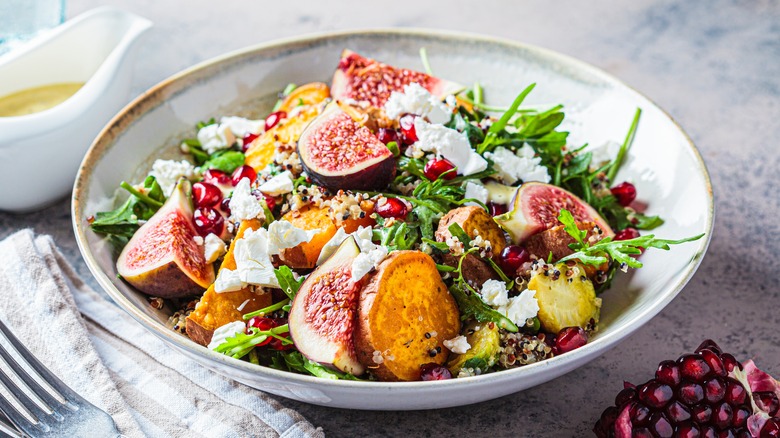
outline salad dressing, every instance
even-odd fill
[[[85,83],[58,83],[25,89],[2,97],[0,97],[0,117],[14,117],[27,115],[44,111],[54,107],[64,102],[76,93]]]

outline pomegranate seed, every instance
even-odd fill
[[[408,212],[406,204],[399,198],[382,198],[386,201],[382,202],[381,200],[375,205],[374,210],[378,215],[384,218],[390,218],[401,219],[405,218]]]
[[[193,216],[193,220],[196,230],[200,236],[205,237],[209,234],[212,233],[218,236],[222,234],[224,227],[224,218],[221,213],[210,207],[201,207],[196,209]]]
[[[725,401],[730,404],[734,406],[741,405],[746,402],[747,396],[747,392],[745,388],[737,381],[733,379],[729,379],[726,385],[725,394]]]
[[[679,402],[674,400],[666,409],[666,414],[668,418],[672,423],[677,424],[688,420],[692,417],[689,409]]]
[[[780,401],[777,396],[777,395],[772,392],[753,392],[753,398],[759,408],[763,410],[773,416],[777,415],[780,408]]]
[[[633,388],[625,388],[620,391],[616,397],[615,401],[615,405],[619,406],[624,405],[629,402],[634,400],[636,397],[636,390]]]
[[[414,124],[414,122],[417,116],[412,114],[407,114],[402,116],[399,120],[401,134],[401,138],[402,142],[406,145],[410,145],[414,143],[418,140]]]
[[[445,366],[434,363],[428,363],[421,366],[421,379],[424,381],[439,380],[443,380],[452,379],[452,374]]]
[[[760,438],[773,438],[780,437],[780,420],[776,419],[768,419],[762,428],[760,434]]]
[[[618,232],[617,232],[613,239],[615,241],[630,240],[641,236],[638,230],[634,228],[626,228]]]
[[[710,367],[715,375],[723,377],[727,375],[724,365],[718,354],[708,349],[704,349],[699,352],[701,356],[707,363]]]
[[[733,414],[733,410],[731,406],[727,403],[723,402],[718,405],[714,408],[712,420],[713,424],[718,428],[722,429],[728,427],[731,422]]]
[[[453,180],[456,176],[456,172],[452,171],[455,167],[452,163],[444,159],[434,159],[427,162],[424,168],[424,174],[427,179],[434,181],[440,177],[446,180]]]
[[[393,129],[383,128],[379,128],[377,134],[378,139],[383,143],[387,145],[391,142],[399,143],[399,136],[398,131]]]
[[[673,396],[673,391],[668,385],[653,381],[652,381],[640,387],[639,396],[640,401],[653,408],[660,409],[667,405]]]
[[[555,355],[563,354],[581,347],[587,343],[588,337],[584,329],[575,325],[574,327],[567,327],[561,330],[557,335],[555,339],[555,344],[552,350]]]
[[[719,402],[722,400],[726,392],[726,386],[721,379],[717,378],[708,381],[704,384],[705,392],[705,397],[708,402],[712,404]]]
[[[530,261],[530,255],[525,248],[515,245],[509,245],[504,248],[501,253],[498,260],[498,264],[508,277],[513,278],[517,275],[517,271],[521,268],[523,264]]]
[[[220,204],[220,208],[225,214],[229,216],[231,213],[230,207],[229,206],[230,202],[230,198],[226,198],[222,200]]]
[[[745,426],[748,418],[751,414],[750,410],[743,406],[739,408],[734,411],[732,419],[731,426],[737,428]]]
[[[703,343],[699,345],[695,351],[697,353],[699,353],[706,349],[711,351],[715,353],[716,355],[720,356],[722,353],[722,351],[718,345],[711,339],[706,339]]]
[[[276,204],[276,199],[273,197],[264,195],[263,198],[269,210],[273,210],[275,208]]]
[[[216,169],[209,169],[204,173],[203,180],[204,181],[213,185],[228,184],[231,182],[230,176],[229,176],[224,172],[220,170]]]
[[[222,199],[222,193],[220,189],[212,184],[203,182],[195,182],[192,187],[192,193],[194,202],[196,207],[210,207],[219,203]]]
[[[251,166],[247,165],[243,165],[234,170],[232,174],[232,185],[235,186],[244,178],[249,178],[250,185],[255,181],[257,177],[257,173]]]
[[[655,437],[666,438],[672,438],[674,431],[672,426],[668,419],[660,412],[655,412],[650,421],[650,429]]]
[[[692,413],[693,417],[697,423],[701,424],[705,424],[710,422],[711,417],[712,413],[712,408],[708,405],[701,404],[696,406],[692,409]]]
[[[255,316],[250,319],[247,323],[246,334],[252,334],[252,330],[249,328],[256,328],[262,331],[266,331],[271,329],[277,326],[274,321],[270,318]],[[256,344],[256,346],[263,346],[268,344],[275,338],[268,336],[265,340],[260,343]]]
[[[697,382],[702,382],[711,375],[712,371],[710,367],[704,359],[698,355],[691,354],[682,356],[677,360],[680,367],[682,377]]]
[[[701,437],[704,438],[717,438],[717,433],[713,427],[709,426],[702,428]]]
[[[652,412],[649,408],[643,405],[636,403],[631,408],[629,413],[633,424],[640,426],[646,425],[649,423],[649,419]]]
[[[679,385],[681,380],[680,373],[679,369],[674,361],[667,360],[660,363],[658,368],[656,372],[656,379],[661,382],[666,384],[674,388]]]
[[[698,426],[689,422],[677,425],[676,436],[680,438],[699,438],[701,433]]]
[[[272,113],[268,115],[265,121],[265,130],[267,131],[271,129],[277,125],[280,121],[287,118],[287,113],[283,111],[278,111]]]
[[[490,212],[491,216],[497,216],[506,213],[508,210],[508,206],[505,204],[501,204],[492,202],[488,202],[487,206]]]
[[[242,151],[245,152],[248,150],[251,144],[255,139],[259,137],[259,134],[255,134],[249,133],[243,138],[242,143]]]
[[[736,368],[741,370],[743,369],[742,365],[738,362],[734,356],[728,353],[723,353],[720,357],[722,361],[727,372],[732,372]]]
[[[677,395],[678,399],[689,406],[695,405],[703,400],[705,395],[702,386],[696,383],[692,382],[683,382],[679,387],[677,391]]]
[[[632,431],[632,438],[654,438],[653,434],[649,429],[645,428],[638,428]]]
[[[602,437],[607,438],[610,434],[610,430],[606,430],[601,426],[614,423],[619,415],[618,409],[614,406],[611,406],[604,410],[600,417],[600,420],[595,424],[594,431],[598,437]]]
[[[633,202],[636,197],[636,189],[634,185],[627,182],[623,182],[611,188],[610,190],[613,196],[617,199],[618,203],[622,206],[628,206]]]

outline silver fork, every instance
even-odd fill
[[[105,412],[96,407],[77,394],[52,373],[28,351],[1,320],[0,330],[22,359],[47,385],[41,385],[28,372],[7,350],[5,344],[0,344],[0,356],[26,386],[27,391],[22,390],[14,381],[4,367],[0,367],[0,382],[14,398],[16,403],[0,394],[0,411],[24,434],[34,437],[60,437],[64,436],[77,437],[93,436],[100,437],[116,437],[120,435],[112,418]],[[11,433],[0,426],[0,432]]]

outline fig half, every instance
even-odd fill
[[[366,370],[358,360],[355,352],[354,333],[359,293],[363,282],[353,280],[351,273],[352,262],[361,252],[353,237],[349,236],[329,259],[310,274],[299,290],[291,306],[288,322],[291,336],[297,349],[310,360],[356,375],[360,375]]]
[[[336,102],[328,106],[316,119],[311,122],[298,139],[298,151],[303,167],[315,182],[335,192],[340,189],[369,190],[382,189],[392,181],[395,175],[396,165],[392,152],[367,128],[354,121]]]
[[[464,88],[456,83],[434,77],[424,73],[408,69],[394,67],[360,55],[350,50],[344,50],[338,67],[333,77],[331,87],[331,93],[334,99],[341,100],[351,99],[360,102],[366,102],[375,107],[383,107],[393,91],[402,92],[404,87],[412,83],[417,83],[428,90],[431,94],[441,99],[451,94],[455,94]]]
[[[604,232],[603,236],[614,236],[614,232],[608,224],[591,206],[569,191],[553,185],[537,182],[529,182],[521,185],[517,190],[510,205],[511,209],[506,213],[495,217],[496,222],[510,234],[514,243],[518,244],[524,242],[528,237],[559,225],[558,217],[562,209],[569,210],[576,222],[593,222]]]
[[[197,244],[193,238],[197,234],[193,224],[193,211],[190,182],[182,177],[177,184],[173,192],[160,209],[143,225],[138,229],[121,253],[117,261],[117,273],[126,281],[144,293],[164,298],[182,297],[200,292],[214,282],[215,276],[213,266],[205,260],[203,246]]]

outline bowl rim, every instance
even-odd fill
[[[71,210],[73,227],[78,247],[87,266],[98,282],[115,303],[148,330],[172,345],[186,352],[261,378],[342,390],[404,390],[436,387],[442,389],[455,386],[461,389],[512,380],[532,372],[543,372],[544,368],[553,367],[571,370],[577,367],[576,362],[586,359],[580,366],[606,352],[631,335],[667,306],[680,292],[690,280],[702,261],[712,238],[715,212],[714,195],[710,176],[703,158],[690,137],[670,114],[645,95],[612,75],[584,61],[553,50],[505,38],[474,33],[422,28],[373,28],[312,33],[257,44],[233,50],[198,63],[164,79],[133,100],[110,120],[90,146],[81,164],[74,184]],[[364,36],[379,35],[432,38],[454,41],[477,41],[489,44],[505,46],[537,53],[559,65],[564,64],[599,78],[605,82],[624,88],[658,109],[682,134],[704,180],[709,207],[707,212],[704,238],[699,241],[694,255],[681,272],[683,276],[659,300],[624,322],[625,330],[608,333],[569,353],[524,366],[468,378],[437,381],[390,382],[337,380],[325,379],[256,365],[217,353],[169,329],[142,312],[119,291],[101,269],[89,247],[86,234],[89,228],[81,223],[82,207],[79,194],[88,186],[91,168],[114,141],[114,135],[123,131],[126,126],[152,106],[182,79],[227,61],[237,61],[256,52],[283,48],[284,46],[320,42],[324,40]]]

